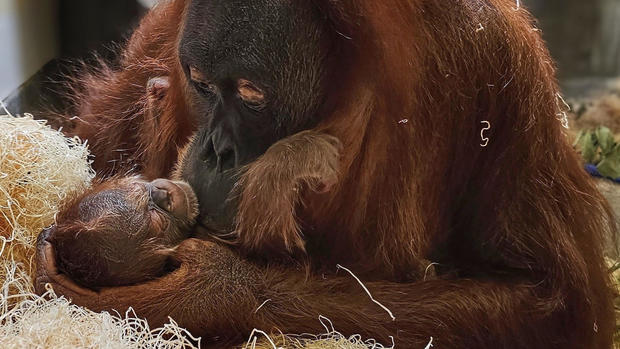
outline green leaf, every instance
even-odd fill
[[[576,137],[575,136],[575,140],[572,147],[581,148],[577,146],[579,146],[581,141],[582,141],[582,138],[585,137],[586,133],[584,130],[580,130]]]
[[[594,133],[596,140],[601,148],[601,151],[603,155],[610,153],[614,150],[615,142],[614,137],[609,128],[602,126],[595,129]]]
[[[620,146],[616,145],[611,152],[604,156],[597,166],[597,168],[601,175],[613,179],[620,178]]]
[[[595,145],[595,141],[592,133],[586,132],[581,138],[578,145],[578,149],[581,153],[582,156],[587,163],[594,163],[596,156],[596,151],[597,147]]]

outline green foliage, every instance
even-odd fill
[[[574,145],[586,162],[596,165],[599,173],[603,176],[615,179],[620,177],[620,144],[618,144],[610,130],[606,127],[601,126],[594,130],[580,131],[575,141]]]

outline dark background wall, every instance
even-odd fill
[[[66,96],[66,76],[71,74],[76,62],[93,60],[95,51],[98,56],[111,61],[119,50],[118,46],[124,42],[147,9],[135,0],[6,0],[6,9],[0,8],[0,29],[4,21],[7,27],[13,31],[8,38],[14,41],[13,47],[4,46],[3,49],[11,49],[12,61],[1,62],[0,81],[0,90],[9,96],[4,99],[10,111],[15,114],[29,112],[36,114],[66,109],[63,96]],[[44,18],[45,27],[37,26],[34,32],[31,23],[41,23]],[[50,57],[42,60],[41,52]],[[21,74],[9,74],[18,70],[22,70]],[[6,78],[1,75],[7,73]]]
[[[530,7],[539,21],[539,25],[554,57],[558,63],[559,75],[562,79],[589,77],[610,77],[620,75],[620,0],[524,0],[526,6]]]
[[[127,0],[60,0],[58,8],[59,35],[61,55],[65,57],[82,57],[89,54],[92,50],[97,50],[104,54],[110,54],[111,43],[120,41],[127,36],[145,10],[137,1]]]

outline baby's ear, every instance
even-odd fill
[[[41,244],[45,242],[45,241],[49,242],[53,244],[56,238],[56,224],[55,224],[43,229],[39,234],[37,238],[37,244]]]

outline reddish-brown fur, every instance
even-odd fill
[[[342,145],[336,137],[311,131],[305,131],[289,137],[272,145],[265,154],[249,166],[237,184],[241,192],[235,231],[237,241],[245,251],[264,255],[266,252],[276,254],[292,253],[305,251],[305,246],[296,212],[302,198],[301,193],[306,191],[324,193],[320,197],[325,198],[327,194],[338,182],[338,170]]]
[[[614,322],[610,291],[602,254],[602,233],[615,230],[608,207],[593,186],[567,142],[558,119],[557,88],[549,55],[527,12],[508,0],[361,0],[317,1],[342,35],[340,52],[343,58],[338,89],[330,94],[318,131],[336,136],[344,144],[337,183],[327,194],[304,193],[304,205],[296,209],[305,240],[310,272],[279,266],[257,266],[220,246],[200,240],[187,240],[178,251],[181,268],[162,279],[132,287],[109,289],[96,293],[78,288],[55,271],[48,244],[41,243],[39,290],[46,280],[79,303],[97,310],[124,309],[130,305],[157,326],[170,316],[197,334],[227,338],[247,335],[252,328],[278,329],[285,333],[320,332],[319,315],[327,316],[343,334],[361,333],[388,342],[392,335],[400,348],[423,348],[433,336],[436,348],[610,348]],[[144,73],[107,72],[106,79],[120,78],[105,91],[94,89],[86,98],[86,105],[99,105],[86,110],[97,119],[120,104],[123,110],[143,97],[139,91],[150,71],[144,57],[159,56],[169,61],[176,72],[173,47],[183,10],[183,1],[177,0],[154,9],[136,33],[127,50]],[[93,150],[102,157],[124,142],[132,142],[136,154],[147,154],[157,147],[143,147],[141,141],[115,129],[123,122],[139,127],[142,120],[137,117],[110,125],[104,133],[88,137],[103,144]],[[170,111],[176,114],[159,130],[168,137],[183,134],[184,126],[193,124],[183,93],[185,83],[171,81]],[[376,299],[393,311],[395,320],[369,299],[358,284],[346,273],[335,274],[337,262],[357,273]],[[439,263],[437,280],[418,280],[416,272],[421,257]],[[249,240],[251,248],[260,251],[262,237],[273,246],[272,231],[261,230]],[[479,146],[482,121],[491,123],[488,147]],[[291,235],[282,234],[283,246],[291,245]],[[152,49],[149,56],[136,42]],[[239,222],[257,219],[240,215]]]
[[[179,149],[184,146],[195,129],[195,117],[185,96],[186,82],[178,60],[176,42],[184,6],[183,2],[177,1],[152,12],[141,21],[140,29],[131,37],[117,65],[112,66],[102,62],[98,67],[87,69],[75,88],[78,102],[73,114],[78,116],[76,127],[68,132],[89,140],[90,148],[95,157],[93,166],[101,176],[118,173],[139,173],[149,179],[168,177],[178,157]],[[171,87],[158,101],[146,92],[150,80],[158,77],[168,77]]]

